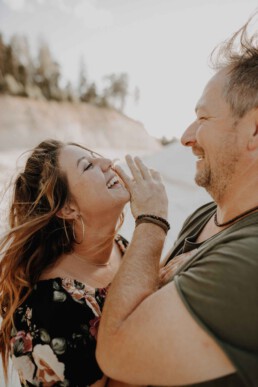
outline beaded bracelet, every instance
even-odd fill
[[[165,219],[161,217],[153,215],[147,214],[142,214],[137,217],[135,221],[136,226],[142,223],[150,223],[155,224],[160,227],[164,230],[166,234],[170,228],[170,226],[169,222]]]

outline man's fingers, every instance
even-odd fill
[[[139,157],[135,157],[135,163],[139,169],[139,172],[140,170],[142,176],[145,180],[149,180],[151,177],[150,171]]]
[[[137,182],[141,180],[142,180],[142,176],[137,166],[136,166],[134,161],[130,155],[126,155],[125,158],[128,166],[131,172],[133,177]]]
[[[120,166],[116,165],[114,168],[114,169],[119,176],[128,188],[130,188],[132,181],[132,180],[125,172]]]
[[[154,179],[159,182],[162,182],[162,178],[160,174],[160,173],[153,169],[150,169],[150,173],[153,178]]]

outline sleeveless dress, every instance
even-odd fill
[[[87,387],[102,378],[103,374],[96,361],[95,354],[97,332],[102,310],[109,286],[102,288],[94,288],[71,278],[58,278],[38,281],[30,294],[23,304],[17,309],[14,315],[14,324],[11,334],[11,355],[13,366],[17,370],[22,387],[29,386],[47,387],[51,386],[74,387]],[[123,255],[128,242],[119,235],[115,239]]]

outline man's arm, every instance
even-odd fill
[[[149,285],[143,278],[147,277],[157,278],[157,265],[153,265],[153,271],[149,266],[140,268],[140,264],[142,258],[134,247],[144,239],[149,248],[156,242],[150,239],[150,233],[146,239],[146,234],[151,226],[145,225],[145,229],[138,229],[134,239],[134,243],[124,260],[123,266],[116,277],[110,289],[103,312],[98,336],[97,359],[103,371],[112,378],[129,383],[147,385],[181,385],[200,382],[220,377],[234,372],[235,370],[233,366],[217,343],[195,321],[185,307],[180,298],[173,282],[155,292],[158,282]],[[152,233],[156,234],[153,229]]]
[[[164,231],[154,224],[140,224],[135,230],[132,240],[123,259],[121,267],[110,288],[105,304],[98,334],[97,357],[100,366],[107,375],[115,379],[134,384],[179,385],[199,382],[216,378],[234,372],[234,367],[217,344],[195,321],[185,307],[180,298],[173,282],[158,290],[159,280],[159,261],[165,237]],[[134,195],[135,188],[128,182],[133,202],[137,203],[141,200]],[[138,182],[134,183],[137,187],[139,196],[141,191],[139,187],[141,183],[138,175]],[[158,197],[152,187],[152,195],[159,204]],[[150,208],[156,208],[153,203],[149,203]],[[140,171],[142,166],[138,163]],[[142,205],[146,205],[146,201]]]

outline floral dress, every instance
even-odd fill
[[[76,387],[85,387],[94,383],[102,378],[103,374],[98,365],[95,358],[96,338],[99,322],[108,287],[95,289],[74,279],[73,278],[57,278],[39,281],[23,304],[16,311],[14,317],[14,325],[11,335],[11,356],[14,367],[18,372],[22,387],[32,386],[45,387],[51,386]],[[128,243],[123,237],[117,235],[116,240],[123,255]]]

